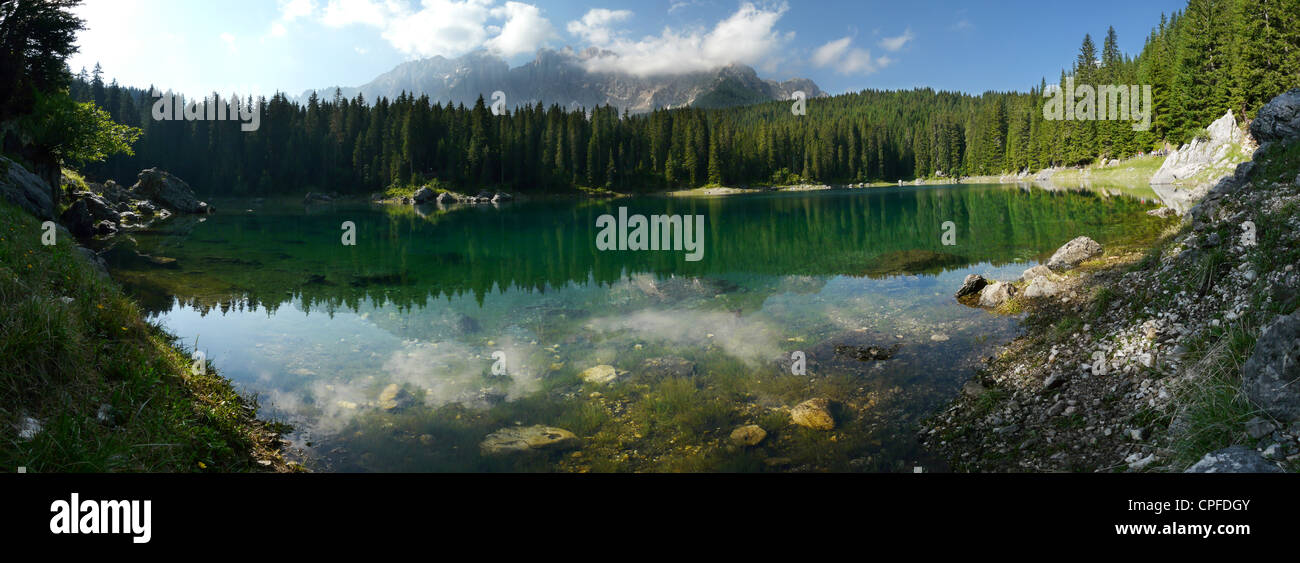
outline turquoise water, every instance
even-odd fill
[[[1090,235],[1104,244],[1148,233],[1156,225],[1143,214],[1151,206],[1132,197],[994,185],[757,194],[707,198],[638,197],[609,200],[541,200],[495,206],[414,208],[355,202],[307,205],[294,201],[217,201],[218,215],[174,219],[108,251],[113,274],[148,312],[263,404],[264,414],[294,424],[293,445],[308,467],[321,471],[909,471],[916,465],[943,469],[915,444],[916,422],[952,398],[982,358],[1015,335],[1017,320],[958,305],[951,295],[969,272],[1010,280],[1076,235]],[[598,218],[627,214],[703,216],[702,257],[688,262],[685,251],[597,251]],[[532,425],[563,428],[578,438],[560,450],[487,455],[479,443],[499,429]],[[829,397],[837,406],[834,430],[814,430],[790,424],[789,408],[811,397]],[[738,446],[728,436],[745,424],[758,424],[769,434],[757,447]],[[599,364],[615,368],[613,383],[586,382],[579,374]],[[345,221],[355,225],[355,247],[341,244]],[[795,351],[808,359],[802,376],[790,370]],[[878,360],[854,351],[885,351]]]

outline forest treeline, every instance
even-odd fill
[[[864,91],[808,101],[806,115],[793,115],[789,101],[725,109],[675,109],[630,116],[611,107],[577,110],[528,104],[495,117],[482,99],[471,107],[445,105],[411,94],[377,100],[313,97],[299,104],[280,94],[260,101],[260,129],[243,133],[237,122],[153,120],[150,91],[104,83],[98,70],[78,73],[73,82],[72,97],[105,107],[116,121],[145,130],[134,155],[121,154],[87,167],[89,176],[131,182],[140,169],[157,165],[179,175],[210,196],[296,194],[311,190],[363,193],[432,182],[455,189],[497,188],[526,193],[569,190],[579,186],[634,191],[697,187],[708,184],[739,185],[889,181],[921,177],[982,175],[1088,163],[1100,158],[1121,158],[1189,141],[1226,110],[1245,117],[1274,96],[1300,84],[1300,0],[1189,0],[1186,9],[1161,19],[1136,57],[1121,53],[1113,27],[1097,43],[1087,35],[1070,66],[1062,71],[1055,83],[1151,85],[1153,106],[1149,130],[1135,131],[1130,120],[1067,121],[1043,119],[1047,79],[1027,92],[990,92],[979,95],[921,89],[906,91]]]

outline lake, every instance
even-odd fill
[[[1017,334],[1017,320],[958,304],[952,296],[967,273],[1012,280],[1075,236],[1089,235],[1104,245],[1154,233],[1150,198],[1119,192],[1044,189],[1010,185],[954,185],[749,194],[708,198],[634,197],[609,200],[551,199],[449,208],[266,200],[214,201],[217,215],[180,217],[122,238],[106,255],[113,275],[150,315],[261,403],[264,416],[293,424],[292,443],[311,470],[382,472],[592,471],[883,471],[944,470],[916,444],[917,423],[956,396],[984,357]],[[600,215],[618,216],[620,206],[629,214],[703,216],[702,257],[690,262],[683,251],[596,250]],[[562,450],[492,453],[479,446],[490,433],[536,425],[566,429],[580,441]],[[815,430],[791,424],[790,407],[817,396],[836,403],[834,430]],[[733,429],[758,424],[768,434],[756,447],[733,444]],[[585,382],[579,375],[596,366],[611,366],[610,382]],[[355,245],[343,245],[344,222],[354,225]]]

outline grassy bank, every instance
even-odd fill
[[[255,401],[240,396],[231,384],[208,366],[197,367],[177,341],[159,327],[143,320],[139,308],[77,250],[67,231],[59,231],[56,246],[43,245],[41,223],[28,214],[0,200],[0,348],[0,427],[5,428],[0,446],[0,471],[12,472],[23,466],[29,472],[98,472],[285,471],[291,469],[278,452],[283,426],[258,420]]]
[[[1165,156],[1146,156],[1133,158],[1108,165],[1099,163],[1093,164],[1080,168],[1066,168],[1053,173],[1050,178],[1051,182],[1060,186],[1071,187],[1093,184],[1104,186],[1129,186],[1148,183],[1164,162]]]

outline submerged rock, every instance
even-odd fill
[[[870,347],[846,345],[839,345],[835,347],[835,354],[842,356],[847,356],[861,362],[880,361],[888,360],[901,349],[901,344],[896,344],[888,347]],[[947,340],[945,336],[942,340]]]
[[[613,366],[601,364],[587,369],[580,373],[579,376],[584,382],[598,384],[606,384],[612,382],[618,378],[617,370]]]
[[[831,410],[832,404],[830,400],[825,398],[815,398],[803,402],[795,406],[791,411],[791,417],[793,422],[798,425],[817,430],[833,430],[836,423]]]
[[[576,435],[565,429],[540,425],[524,427],[512,427],[498,430],[488,435],[480,444],[480,449],[483,455],[491,456],[511,454],[557,451],[579,447],[580,441]]]
[[[735,443],[742,446],[755,446],[762,442],[767,436],[766,431],[759,426],[751,424],[739,427],[732,431],[729,438]]]
[[[1282,421],[1300,420],[1300,310],[1289,315],[1278,317],[1259,337],[1252,355],[1242,367],[1243,388],[1248,397],[1270,415]]]
[[[1082,262],[1101,253],[1103,246],[1087,236],[1080,236],[1068,242],[1057,250],[1049,260],[1047,264],[1048,268],[1055,271],[1060,271],[1072,269]]]
[[[1230,447],[1218,450],[1207,454],[1200,460],[1186,471],[1186,473],[1283,473],[1282,469],[1264,459],[1261,455],[1252,449],[1238,444]]]
[[[415,403],[415,397],[408,391],[394,383],[387,386],[380,394],[378,398],[378,404],[381,409],[388,411],[398,412],[410,407]]]
[[[638,372],[640,376],[655,379],[663,379],[677,377],[690,377],[695,375],[696,366],[694,362],[681,357],[669,356],[668,357],[648,358],[641,363]]]

